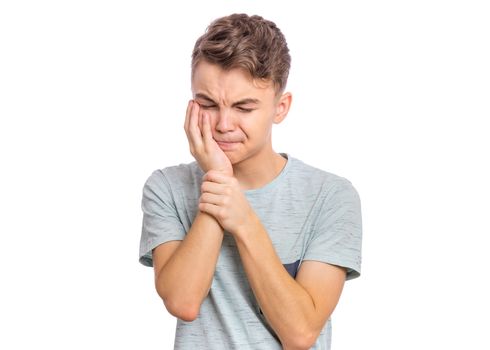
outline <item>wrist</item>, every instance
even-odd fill
[[[233,168],[232,166],[228,167],[225,167],[227,166],[219,168],[217,166],[216,171],[217,171],[227,176],[232,177],[233,177]]]
[[[210,171],[216,171],[228,176],[232,177],[233,175],[233,169],[231,166],[230,168],[224,167],[220,167],[206,166],[200,165],[200,166],[204,173],[206,173]]]
[[[252,233],[256,232],[262,228],[262,225],[259,219],[256,214],[252,211],[250,215],[249,214],[249,219],[245,221],[242,225],[237,226],[237,227],[232,234],[236,240],[246,241],[249,237],[250,239]]]
[[[197,221],[207,226],[206,230],[204,231],[210,232],[214,232],[221,237],[224,235],[224,231],[220,224],[219,223],[216,218],[215,218],[211,215],[205,212],[198,210],[197,216],[196,217],[196,221]]]

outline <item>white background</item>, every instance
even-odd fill
[[[340,303],[333,316],[333,349],[489,349],[488,322],[490,289],[488,285],[489,185],[490,50],[490,14],[486,1],[346,1],[331,3],[267,1],[108,1],[3,1],[0,5],[0,277],[0,349],[172,349],[175,320],[167,314],[153,287],[153,271],[137,263],[141,222],[141,189],[148,176],[157,168],[192,161],[183,129],[185,105],[190,96],[189,69],[192,45],[212,19],[234,12],[259,14],[276,22],[288,39],[293,60],[288,88],[295,98],[288,118],[274,129],[274,147],[308,163],[350,179],[361,195],[364,229],[362,278],[347,283]]]

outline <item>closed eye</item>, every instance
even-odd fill
[[[241,112],[248,113],[249,113],[253,111],[254,111],[254,109],[239,107],[236,108]]]
[[[240,112],[245,113],[249,113],[255,110],[254,108],[246,108],[238,106],[235,108]],[[200,104],[200,106],[201,108],[207,110],[212,109],[216,109],[219,107],[216,105],[212,105]]]

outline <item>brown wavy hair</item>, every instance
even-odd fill
[[[279,28],[272,22],[257,15],[250,16],[246,14],[233,14],[215,20],[208,26],[204,34],[196,40],[192,56],[192,74],[198,63],[204,60],[210,63],[216,64],[225,70],[241,68],[249,72],[252,78],[264,81],[272,81],[277,94],[283,92],[286,86],[291,60],[286,40]]]

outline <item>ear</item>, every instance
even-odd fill
[[[276,105],[276,112],[273,121],[274,124],[278,124],[282,122],[286,117],[289,111],[292,101],[292,94],[288,92],[282,94],[279,98]]]

